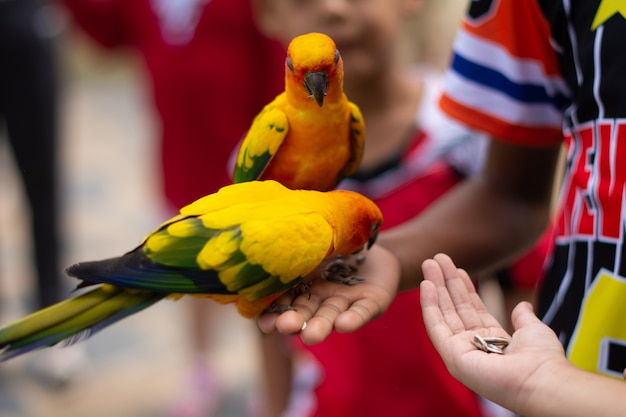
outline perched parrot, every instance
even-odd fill
[[[230,185],[181,209],[180,214],[166,222],[147,236],[139,246],[120,257],[98,261],[79,263],[68,268],[68,274],[82,280],[78,288],[101,284],[90,291],[29,315],[0,329],[0,362],[38,348],[53,345],[61,341],[71,342],[81,340],[102,329],[167,297],[176,299],[185,294],[211,298],[221,303],[235,303],[240,314],[249,318],[257,317],[272,305],[274,300],[288,290],[295,287],[327,258],[342,254],[350,254],[373,243],[382,220],[381,212],[373,202],[357,193],[346,191],[321,192],[305,190],[291,190],[274,181],[267,180]]]
[[[362,159],[365,133],[365,128],[361,112],[354,103],[349,102],[343,90],[343,62],[334,42],[329,36],[318,33],[309,33],[295,38],[289,43],[285,65],[285,91],[279,95],[257,115],[242,142],[237,157],[234,175],[234,183],[263,179],[275,180],[292,189],[307,189],[325,191],[335,188],[338,182],[356,171]]]

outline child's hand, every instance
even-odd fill
[[[300,334],[304,343],[311,344],[320,343],[330,335],[333,329],[341,333],[353,332],[371,320],[380,316],[389,306],[396,294],[400,277],[399,265],[395,257],[383,248],[374,245],[367,253],[365,262],[359,266],[356,275],[365,278],[365,282],[352,285],[347,285],[316,278],[310,285],[310,296],[306,292],[291,300],[288,294],[275,301],[280,304],[291,305],[295,310],[284,312],[280,315],[272,313],[262,315],[258,320],[258,327],[265,333]]]
[[[524,397],[533,391],[539,381],[558,366],[570,367],[560,343],[553,331],[536,317],[529,302],[521,302],[512,312],[512,322],[515,329],[512,339],[497,321],[486,309],[466,272],[457,268],[448,256],[440,254],[423,263],[424,280],[421,285],[421,302],[424,321],[430,337],[452,375],[474,391],[514,411],[521,412],[525,402]],[[502,354],[482,352],[472,343],[475,334],[484,337],[506,337],[511,341]]]

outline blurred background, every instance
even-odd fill
[[[144,235],[169,216],[159,182],[160,172],[156,140],[158,127],[145,71],[139,56],[131,51],[103,51],[74,26],[61,8],[49,9],[54,23],[50,30],[60,61],[60,122],[58,151],[61,227],[61,269],[74,262],[117,256],[134,247]],[[182,303],[164,301],[111,327],[76,346],[66,348],[61,357],[72,366],[56,365],[54,355],[47,352],[32,353],[0,365],[0,417],[105,417],[166,417],[184,382],[185,365],[189,358],[189,327],[186,309]],[[6,140],[6,130],[0,121],[0,325],[18,318],[35,308],[35,271],[32,260],[29,208],[14,157]],[[256,385],[259,371],[254,323],[240,319],[232,306],[219,306],[219,320],[212,320],[210,357],[220,382],[220,401],[215,416],[240,416],[254,414]],[[440,68],[445,67],[455,28],[465,8],[467,0],[438,0],[429,2],[427,11],[407,26],[404,48],[407,60],[429,62]],[[70,278],[63,278],[67,295],[76,283]],[[410,41],[414,37],[420,39],[419,44]]]

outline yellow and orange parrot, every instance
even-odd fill
[[[257,115],[243,140],[239,150],[234,173],[234,183],[263,179],[275,180],[292,189],[307,189],[325,191],[333,189],[341,179],[354,173],[360,164],[363,153],[365,127],[361,113],[357,106],[348,100],[343,90],[343,62],[334,42],[330,37],[319,33],[309,33],[295,38],[289,43],[285,65],[285,91],[279,95]]]
[[[230,185],[181,209],[180,214],[166,222],[146,237],[138,247],[120,257],[99,261],[79,263],[68,268],[68,274],[82,280],[79,288],[98,285],[95,289],[32,314],[0,329],[0,362],[38,348],[53,345],[61,341],[78,341],[167,297],[176,298],[186,294],[210,298],[222,303],[235,303],[240,314],[249,318],[257,317],[270,307],[275,299],[298,284],[327,258],[342,254],[350,254],[362,247],[373,243],[382,219],[381,212],[373,202],[357,193],[346,191],[321,192],[306,190],[291,190],[274,181],[267,180]]]

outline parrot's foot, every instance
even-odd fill
[[[336,260],[328,264],[322,273],[322,277],[328,281],[335,282],[346,285],[354,285],[365,282],[365,279],[354,275],[354,273],[358,270],[357,266],[347,262],[345,258],[339,256]],[[363,263],[365,258],[364,255],[356,257],[356,265],[359,265]]]
[[[361,265],[365,262],[366,258],[366,255],[364,254],[360,254],[362,255],[358,255],[355,259],[356,265]]]
[[[300,282],[299,284],[289,289],[287,292],[293,299],[301,295],[306,293],[310,300],[311,295],[311,291],[310,286],[303,282]],[[264,310],[264,313],[278,313],[280,314],[286,311],[294,310],[296,309],[289,305],[273,303]]]
[[[272,302],[263,312],[263,314],[268,313],[276,313],[281,314],[287,311],[297,310],[290,305],[283,304],[273,303]]]
[[[311,289],[309,285],[303,282],[300,282],[299,284],[293,287],[288,290],[288,294],[295,298],[301,295],[307,293],[309,300],[311,296]]]

